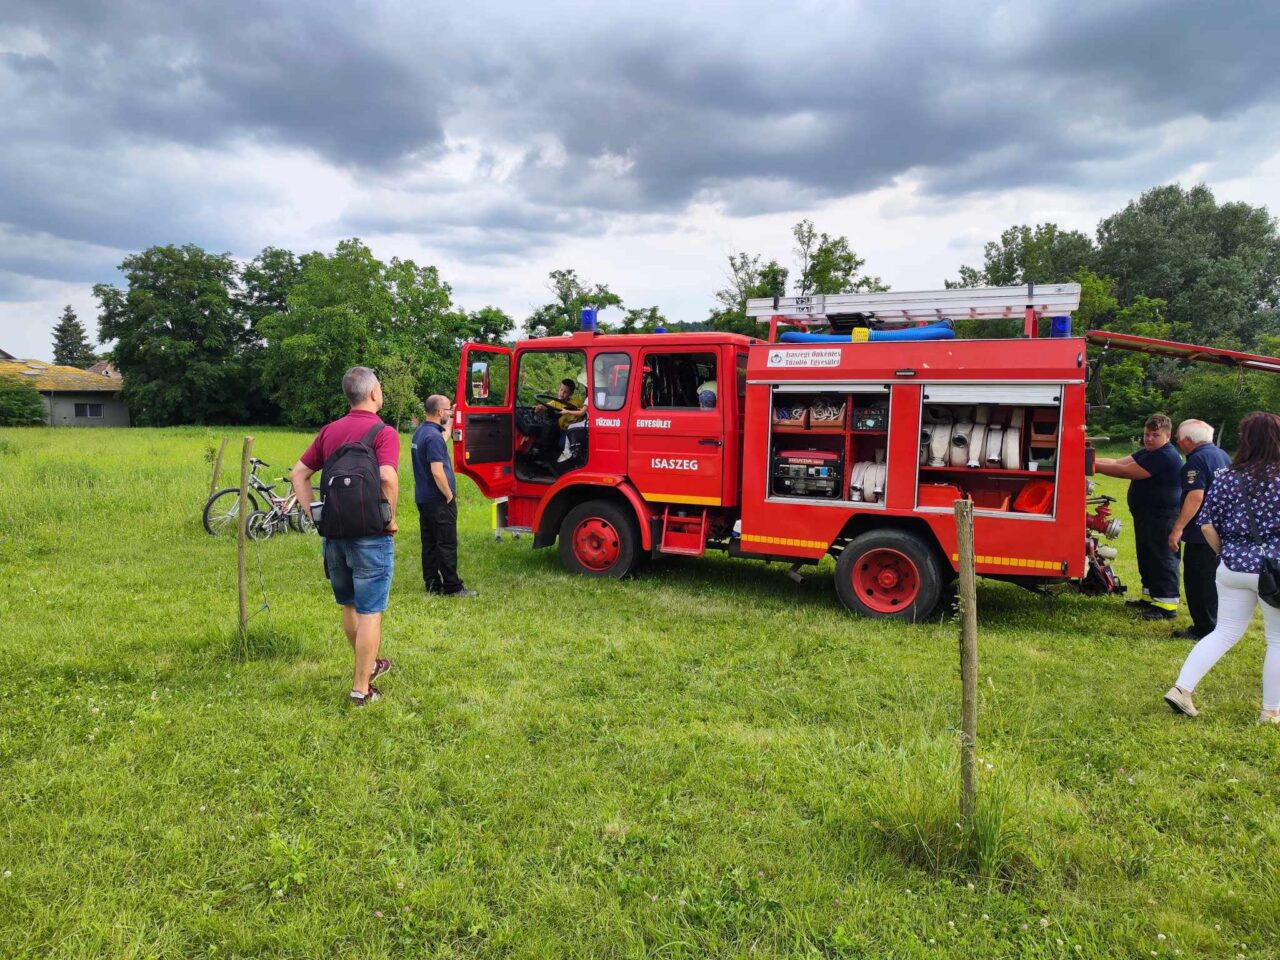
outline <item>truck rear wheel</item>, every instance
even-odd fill
[[[622,578],[636,567],[640,551],[639,534],[635,521],[624,509],[607,500],[593,500],[576,506],[568,512],[560,528],[558,548],[563,565],[569,572],[591,577]]]
[[[913,622],[926,618],[933,612],[940,598],[943,580],[939,561],[931,546],[916,534],[901,530],[886,529],[868,531],[856,537],[846,545],[836,564],[836,588],[841,601],[850,610],[864,616],[896,619]]]

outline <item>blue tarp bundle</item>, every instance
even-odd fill
[[[945,320],[920,327],[911,327],[883,330],[872,329],[868,339],[872,342],[916,341],[953,339],[955,334],[950,321]],[[781,334],[780,341],[786,343],[848,343],[852,341],[851,334],[823,334],[788,331]]]

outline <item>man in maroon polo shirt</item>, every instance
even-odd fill
[[[382,615],[387,606],[394,567],[393,534],[397,532],[395,518],[398,496],[399,433],[381,421],[377,413],[383,404],[383,391],[372,369],[354,366],[343,376],[342,387],[351,408],[345,416],[324,426],[293,468],[290,475],[298,501],[309,516],[313,495],[312,476],[319,471],[332,453],[345,443],[359,443],[375,425],[384,424],[371,442],[378,465],[382,496],[390,505],[391,521],[382,534],[352,539],[325,539],[324,544],[325,567],[337,602],[342,606],[342,625],[354,653],[355,666],[350,700],[353,706],[363,706],[381,696],[371,682],[391,668],[391,660],[377,658],[380,645]]]

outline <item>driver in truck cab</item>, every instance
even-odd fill
[[[570,459],[571,453],[568,439],[564,432],[569,426],[583,417],[586,412],[586,406],[575,399],[576,381],[566,378],[558,385],[556,394],[557,399],[538,404],[534,409],[534,414],[539,427],[539,434],[536,439],[539,445],[544,448],[549,447],[553,439],[559,440],[556,445],[560,448],[558,463]]]

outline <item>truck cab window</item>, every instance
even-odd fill
[[[582,467],[588,458],[586,375],[588,369],[583,351],[529,350],[520,354],[517,367],[515,418],[515,470],[517,478],[534,482],[551,483],[567,472]]]
[[[647,355],[644,359],[641,405],[646,408],[675,409],[716,409],[718,401],[716,354],[712,353],[663,353]]]
[[[592,379],[594,394],[594,408],[605,411],[619,410],[625,405],[631,365],[630,355],[623,353],[604,353],[596,356],[593,362]]]

